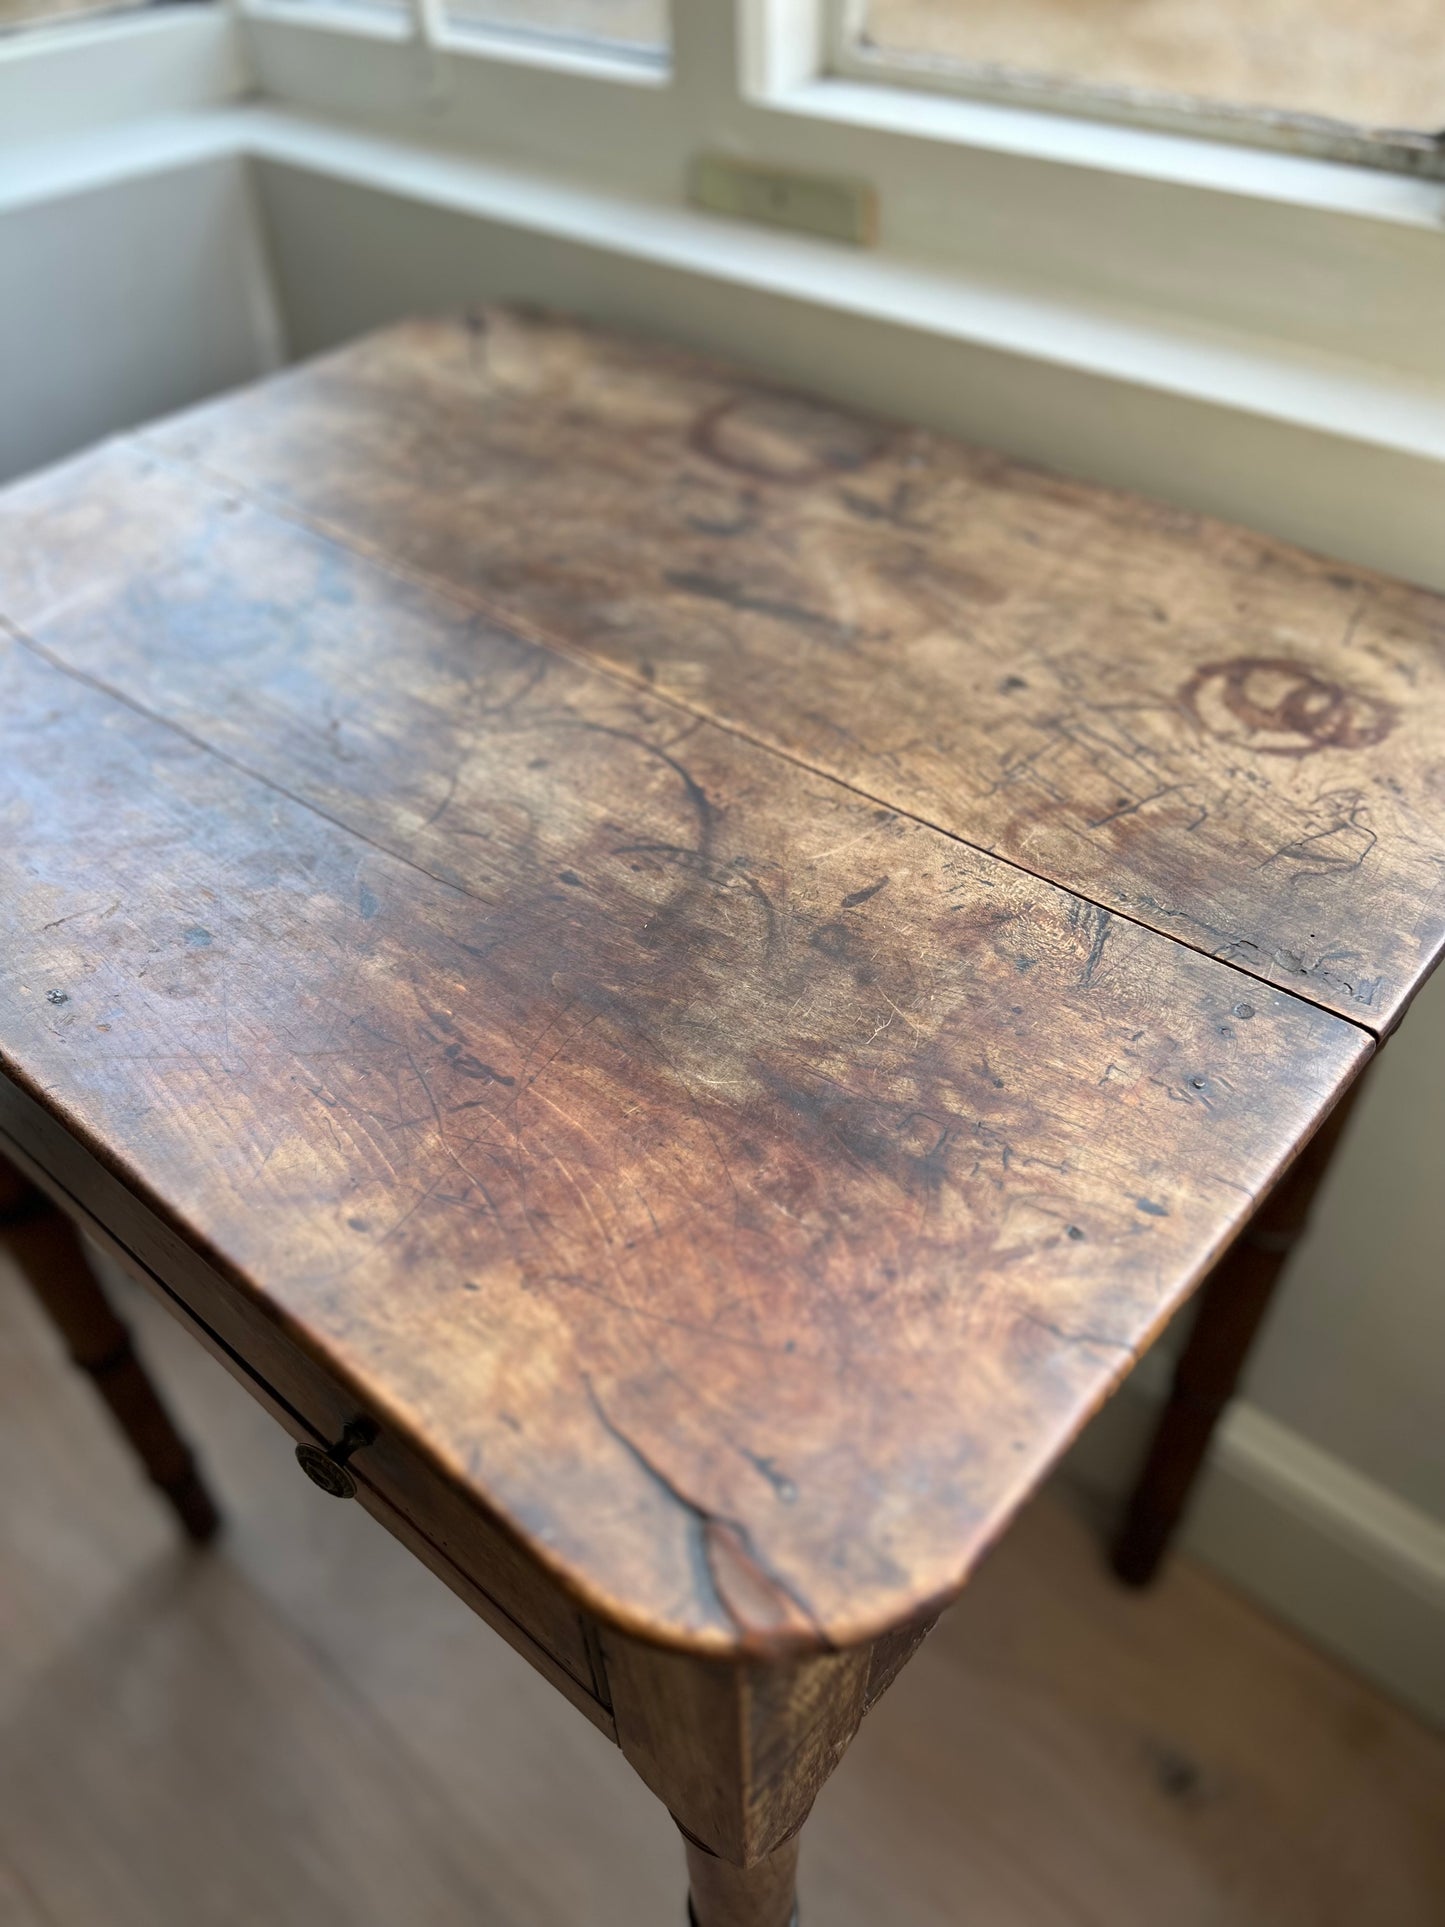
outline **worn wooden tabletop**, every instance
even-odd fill
[[[1009,1515],[1196,1282],[1398,1015],[1439,950],[1445,913],[1445,607],[1265,541],[798,400],[710,363],[534,317],[409,325],[27,483],[0,497],[0,1062],[10,1078],[600,1617],[664,1642],[719,1652],[850,1643],[903,1623],[953,1593]]]

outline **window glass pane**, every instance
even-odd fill
[[[27,27],[126,11],[135,11],[145,5],[152,4],[152,0],[0,0],[0,35],[14,28]]]
[[[471,24],[582,42],[618,44],[637,51],[664,50],[668,41],[668,0],[448,0],[448,15],[459,24]]]
[[[1008,69],[1035,79],[1184,96],[1214,104],[1323,116],[1359,126],[1433,131],[1445,128],[1445,0],[865,0],[860,49]]]
[[[328,13],[354,13],[366,18],[382,17],[406,23],[412,18],[409,0],[284,0],[284,4],[296,6],[304,10],[316,6],[323,8]]]

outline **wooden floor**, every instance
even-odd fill
[[[128,1300],[147,1346],[214,1468],[233,1526],[212,1554],[187,1556],[112,1440],[87,1386],[67,1372],[12,1274],[0,1267],[0,1927],[681,1927],[681,1855],[667,1819],[609,1745],[358,1510],[313,1492],[271,1422],[147,1300]],[[1152,1598],[1125,1596],[1102,1575],[1094,1537],[1056,1498],[1037,1503],[869,1722],[810,1823],[803,1864],[809,1927],[1437,1927],[1445,1915],[1445,1744],[1196,1570],[1180,1565]]]

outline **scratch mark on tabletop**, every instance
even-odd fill
[[[787,599],[758,595],[737,584],[695,571],[665,571],[663,580],[671,587],[693,596],[722,603],[742,613],[754,613],[795,626],[814,629],[839,641],[848,642],[863,639],[856,625],[840,622],[831,616]]]
[[[795,1503],[799,1492],[796,1483],[788,1476],[779,1470],[771,1457],[760,1455],[743,1446],[740,1450],[743,1456],[771,1486],[780,1500],[786,1504]]]
[[[1030,1308],[1022,1308],[1019,1314],[1022,1319],[1070,1345],[1078,1344],[1120,1351],[1132,1356],[1134,1348],[1130,1342],[1107,1334],[1084,1330],[1073,1330],[1059,1324]]]
[[[688,1495],[606,1411],[587,1372],[579,1374],[597,1420],[654,1484],[690,1517],[693,1535],[693,1561],[701,1598],[714,1605],[741,1633],[767,1636],[797,1625],[799,1618],[828,1645],[813,1609],[798,1590],[761,1559],[747,1526],[740,1520],[713,1511]]]
[[[1093,940],[1081,977],[1081,982],[1086,987],[1092,985],[1096,969],[1101,961],[1107,940],[1113,925],[1112,913],[1100,906],[1091,906],[1087,922],[1093,931]]]
[[[78,910],[41,925],[42,932],[57,928],[77,919],[93,915],[101,919],[109,917],[120,907],[120,901],[116,900],[102,910],[94,907]]]

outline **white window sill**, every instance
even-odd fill
[[[1299,207],[1323,209],[1440,230],[1445,229],[1445,181],[1210,139],[843,77],[824,77],[759,96],[759,104],[775,111],[848,127],[901,136],[934,148],[945,145]]]

